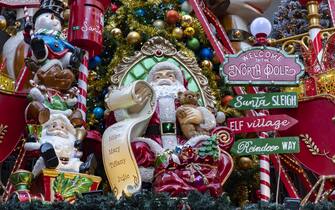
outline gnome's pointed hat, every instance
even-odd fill
[[[33,19],[34,24],[35,22],[37,17],[42,14],[45,13],[53,13],[56,17],[60,19],[63,25],[64,19],[63,14],[65,5],[64,4],[62,1],[58,0],[41,0],[40,9],[34,14]]]

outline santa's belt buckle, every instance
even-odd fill
[[[161,136],[162,135],[176,135],[176,123],[172,122],[162,122],[160,125]]]

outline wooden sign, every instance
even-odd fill
[[[299,137],[284,137],[280,138],[268,138],[260,139],[262,138],[254,139],[242,139],[234,143],[234,144],[231,150],[232,153],[238,155],[249,155],[272,154],[295,153],[300,153]]]
[[[40,1],[38,0],[0,0],[0,6],[14,8],[22,8],[26,6],[27,7],[39,7],[40,3]]]
[[[263,46],[259,47],[252,47],[246,50],[241,51],[237,54],[225,54],[225,61],[220,68],[220,73],[227,84],[237,84],[241,85],[245,84],[254,85],[298,85],[300,77],[304,74],[303,65],[299,60],[298,55],[289,55],[279,49]]]
[[[280,131],[285,130],[291,127],[297,123],[298,121],[291,117],[285,114],[280,114],[282,115],[275,115],[263,116],[253,117],[233,118],[229,118],[227,121],[228,127],[233,130],[235,134],[243,133],[256,132],[262,132],[279,130]]]
[[[293,92],[279,93],[281,92],[277,93],[273,93],[255,94],[249,94],[236,96],[233,100],[230,101],[230,105],[235,108],[240,110],[259,109],[265,109],[286,108],[294,108],[298,107],[298,100],[297,93]]]

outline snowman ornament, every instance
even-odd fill
[[[58,59],[62,63],[62,67],[65,68],[78,69],[82,61],[83,57],[83,51],[79,48],[75,47],[68,42],[65,37],[62,33],[63,13],[64,9],[64,5],[62,1],[56,0],[41,0],[40,8],[33,17],[33,26],[30,22],[25,25],[24,39],[26,43],[30,44],[31,49],[32,53],[31,60],[39,66],[45,65],[49,60],[54,59]],[[31,30],[34,26],[34,31],[31,36]]]

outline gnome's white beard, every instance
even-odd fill
[[[163,86],[160,82],[152,82],[150,83],[152,86],[156,94],[157,98],[168,96],[170,96],[174,98],[177,98],[178,94],[178,92],[182,92],[186,91],[186,88],[177,80],[174,82],[168,82],[171,84],[166,84],[165,82]]]
[[[74,155],[75,150],[74,145],[75,140],[76,140],[75,136],[69,133],[66,135],[69,137],[65,138],[61,136],[57,135],[55,135],[54,132],[51,132],[51,133],[46,130],[43,130],[42,133],[41,139],[41,143],[48,143],[52,144],[58,157],[67,158],[71,159]]]

